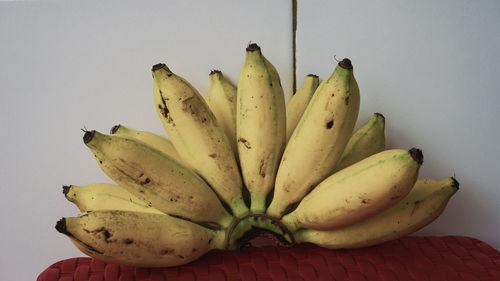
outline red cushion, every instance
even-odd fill
[[[155,269],[130,267],[106,263],[90,258],[72,258],[55,263],[40,274],[37,281],[139,281],[195,280],[199,281],[220,280],[242,281],[259,280],[279,281],[318,280],[350,280],[354,281],[431,280],[441,281],[446,280],[481,280],[496,281],[500,280],[500,252],[478,239],[460,236],[428,237],[415,237],[411,236],[377,246],[362,249],[348,250],[327,250],[311,244],[307,244],[290,247],[259,247],[245,248],[239,251],[212,251],[196,261],[180,267]]]

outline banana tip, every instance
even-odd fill
[[[120,124],[116,125],[115,125],[111,128],[110,133],[111,134],[115,134],[121,126]]]
[[[251,43],[247,46],[246,51],[250,52],[259,51],[260,51],[261,48],[255,43]]]
[[[459,189],[459,185],[460,185],[456,178],[455,177],[451,177],[452,182],[453,180],[452,187],[453,187],[457,189],[457,190]]]
[[[83,140],[85,144],[89,143],[93,138],[95,134],[95,130],[90,130],[92,131],[85,131],[85,133],[83,137]]]
[[[219,70],[214,69],[213,71],[212,69],[209,75],[213,75],[218,74],[222,75],[222,72]]]
[[[305,76],[308,77],[319,78],[319,76],[315,74],[309,74]]]
[[[71,235],[67,230],[66,226],[66,222],[65,218],[61,218],[61,219],[57,221],[55,228],[58,232],[63,234],[71,236]]]
[[[152,66],[152,71],[156,71],[163,68],[166,68],[166,64],[162,63],[159,63]]]
[[[343,68],[348,70],[352,70],[353,68],[351,60],[347,58],[344,58],[343,60],[339,62],[339,66]]]
[[[63,185],[63,194],[66,195],[68,194],[71,188],[71,185]]]
[[[385,118],[383,114],[377,112],[373,114],[375,115],[383,120],[385,120]]]
[[[409,152],[412,158],[420,165],[422,165],[423,161],[423,154],[421,150],[417,148],[413,148],[409,150]]]

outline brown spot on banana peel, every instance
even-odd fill
[[[131,238],[126,238],[124,239],[123,240],[123,244],[128,245],[135,243],[135,241]]]
[[[216,153],[212,153],[212,154],[207,155],[212,158],[216,158],[217,156],[217,154]]]
[[[331,120],[326,123],[326,127],[327,129],[331,129],[332,128],[334,124],[334,120],[333,119]]]
[[[251,149],[251,145],[250,144],[247,140],[243,138],[239,138],[238,141],[239,142],[241,142],[247,149]]]
[[[263,158],[260,162],[259,171],[260,176],[263,178],[265,178],[266,175],[265,170],[265,161]]]

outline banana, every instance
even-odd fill
[[[304,112],[310,100],[313,95],[319,84],[319,76],[312,74],[306,75],[306,77],[302,86],[290,99],[286,107],[286,137],[288,141],[295,128],[297,124]]]
[[[214,114],[220,125],[223,129],[230,143],[237,160],[236,129],[236,101],[237,87],[218,70],[214,70],[209,74],[210,84],[206,99],[207,103]]]
[[[84,142],[94,154],[101,168],[112,180],[143,201],[164,213],[185,218],[197,222],[215,222],[226,228],[232,222],[233,218],[224,208],[211,188],[195,173],[167,155],[139,141],[115,135],[105,135],[95,131],[87,131],[84,136]]]
[[[315,186],[330,174],[337,163],[352,133],[358,115],[360,102],[359,89],[353,75],[352,66],[350,59],[343,59],[337,66],[331,75],[320,84],[315,92],[289,140],[282,157],[277,174],[273,199],[267,211],[270,216],[281,217],[291,205],[299,201]]]
[[[306,229],[300,230],[294,234],[295,240],[300,243],[308,242],[316,244],[322,247],[333,249],[346,248],[358,248],[371,246],[396,239],[412,233],[424,227],[434,221],[443,211],[452,195],[454,195],[458,189],[459,184],[453,177],[440,180],[434,179],[424,179],[418,180],[412,190],[404,199],[394,206],[387,210],[373,217],[347,227],[339,229],[322,231]]]
[[[265,212],[267,195],[273,189],[276,172],[286,140],[286,111],[283,91],[278,73],[274,67],[263,55],[260,48],[257,44],[252,43],[247,47],[245,61],[239,76],[237,90],[237,144],[241,169],[244,182],[250,193],[251,201],[251,211],[256,214]]]
[[[113,210],[100,210],[82,214],[76,217],[67,217],[57,221],[56,230],[69,237],[74,244],[85,253],[91,256],[104,261],[139,267],[159,267],[183,265],[196,259],[212,249],[224,249],[225,232],[220,230],[212,230],[188,221],[166,215],[140,212]]]
[[[147,212],[161,214],[165,214],[160,211],[147,204],[118,185],[106,183],[98,183],[90,185],[80,186],[73,185],[67,186],[63,186],[63,193],[67,200],[74,203],[79,209],[82,212],[101,210],[125,210],[141,212]]]
[[[162,152],[171,157],[178,162],[182,162],[181,158],[175,149],[172,143],[169,139],[147,131],[140,131],[129,128],[119,124],[112,127],[109,134],[114,134],[125,137],[129,137],[143,142],[152,147]]]
[[[332,172],[332,174],[365,158],[379,152],[383,151],[385,148],[385,119],[383,115],[379,113],[374,113],[368,122],[356,131],[350,138],[338,163]]]
[[[414,148],[408,151],[400,149],[387,150],[373,155],[334,174],[323,181],[310,192],[300,203],[294,211],[286,215],[282,219],[283,224],[287,226],[289,230],[293,232],[301,228],[307,228],[321,230],[340,228],[353,224],[386,210],[400,201],[409,193],[418,177],[418,172],[423,160],[423,155],[419,149]]]
[[[215,116],[203,98],[194,87],[185,80],[172,72],[165,64],[158,64],[152,67],[154,82],[154,99],[159,116],[175,148],[183,160],[210,185],[221,199],[229,205],[234,215],[238,217],[248,213],[248,209],[243,200],[242,192],[243,186],[240,172],[228,138],[218,123]]]

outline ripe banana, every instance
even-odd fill
[[[250,44],[246,50],[246,58],[238,79],[237,100],[237,143],[241,169],[244,182],[250,193],[251,201],[251,211],[256,214],[265,212],[267,195],[273,189],[276,172],[286,140],[286,111],[283,91],[278,73],[274,67],[263,55],[260,48],[257,44]]]
[[[178,162],[182,162],[181,158],[175,149],[171,141],[166,138],[150,132],[144,131],[140,131],[129,128],[120,124],[112,127],[110,133],[113,134],[125,137],[129,137],[143,142],[152,147],[162,152],[171,157]]]
[[[408,235],[424,227],[434,221],[444,210],[450,198],[458,189],[459,184],[453,177],[440,180],[434,179],[424,179],[418,180],[412,190],[404,199],[394,206],[387,210],[373,217],[347,227],[333,230],[328,230],[324,231],[305,229],[297,231],[294,236],[297,242],[301,243],[308,242],[316,244],[322,247],[333,249],[346,248],[356,248],[372,246]]]
[[[418,176],[418,172],[423,160],[423,156],[420,150],[414,148],[408,151],[400,149],[387,150],[371,156],[336,173],[324,180],[309,193],[300,203],[294,211],[286,215],[282,219],[283,224],[292,232],[302,228],[321,230],[340,228],[356,223],[383,211],[394,205],[405,197],[413,187]]]
[[[203,98],[194,87],[185,80],[172,72],[165,64],[158,64],[152,67],[154,82],[154,99],[159,116],[175,148],[183,160],[211,186],[222,200],[230,206],[234,215],[238,217],[248,213],[248,209],[243,200],[242,193],[243,185],[239,169],[228,138],[218,123],[215,116]]]
[[[210,84],[206,99],[207,103],[214,114],[218,122],[227,136],[233,150],[234,156],[235,154],[237,158],[236,132],[236,101],[237,87],[218,70],[214,70],[209,74]]]
[[[161,214],[165,214],[160,211],[147,204],[123,188],[115,184],[103,183],[90,184],[92,185],[80,186],[73,185],[67,186],[63,186],[63,194],[65,195],[66,199],[75,204],[81,212],[104,210],[124,210],[142,212],[147,212]]]
[[[304,112],[310,100],[317,88],[319,84],[319,76],[312,74],[308,74],[305,78],[304,82],[302,86],[290,99],[286,107],[286,137],[288,141],[295,128],[297,124]]]
[[[140,212],[113,210],[101,210],[82,214],[76,217],[63,218],[57,222],[56,228],[59,232],[68,236],[80,250],[91,256],[104,261],[142,267],[160,267],[181,265],[191,262],[212,249],[222,249],[224,245],[225,233],[220,230],[212,230],[188,221],[166,215]]]
[[[379,113],[374,113],[369,121],[355,132],[350,138],[340,159],[333,171],[332,174],[365,158],[379,152],[383,151],[385,148],[385,119],[383,115]]]
[[[114,181],[144,202],[167,214],[182,217],[197,222],[215,222],[226,228],[234,220],[221,204],[216,195],[204,181],[198,175],[167,155],[139,141],[115,135],[105,135],[95,131],[87,131],[84,136],[84,142],[94,154],[98,163],[103,171]]]
[[[349,59],[343,59],[337,66],[332,74],[319,85],[289,140],[282,157],[277,174],[273,199],[267,211],[269,215],[280,218],[290,206],[299,201],[315,186],[330,174],[337,163],[352,133],[358,115],[360,101],[359,90],[352,71],[353,67]]]

